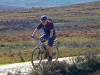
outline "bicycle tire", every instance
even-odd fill
[[[53,54],[55,51],[56,55],[53,55],[53,61],[57,61],[60,55],[59,53],[59,49],[58,49],[57,45],[53,45]]]
[[[31,61],[33,68],[35,68],[39,66],[42,60],[41,52],[40,48],[37,48],[33,49],[31,60]],[[39,55],[39,57],[37,59],[37,55]],[[36,53],[35,54],[35,52],[36,52]]]

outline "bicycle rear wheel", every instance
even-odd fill
[[[39,66],[42,60],[41,52],[40,48],[35,48],[32,53],[31,61],[33,68],[35,68]]]

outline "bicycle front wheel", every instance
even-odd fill
[[[35,68],[39,66],[42,60],[41,52],[40,48],[35,48],[32,53],[31,61],[33,68]]]
[[[53,61],[57,61],[59,56],[59,50],[57,46],[55,45],[53,45]]]

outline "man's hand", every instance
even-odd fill
[[[31,37],[34,38],[34,37],[33,33]]]
[[[33,38],[34,38],[34,36],[30,36]]]
[[[49,41],[51,39],[50,36],[47,40]]]

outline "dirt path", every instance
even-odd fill
[[[25,62],[23,63],[18,63],[5,65],[0,66],[0,75],[7,75],[8,72],[11,72],[13,74],[18,74],[19,71],[22,75],[28,75],[28,74],[32,69],[32,67],[31,62]],[[70,57],[63,57],[65,58],[60,58],[57,60],[62,61],[64,60],[71,64],[73,63],[73,60],[72,59],[74,58]],[[37,61],[33,61],[36,63],[37,63]]]

